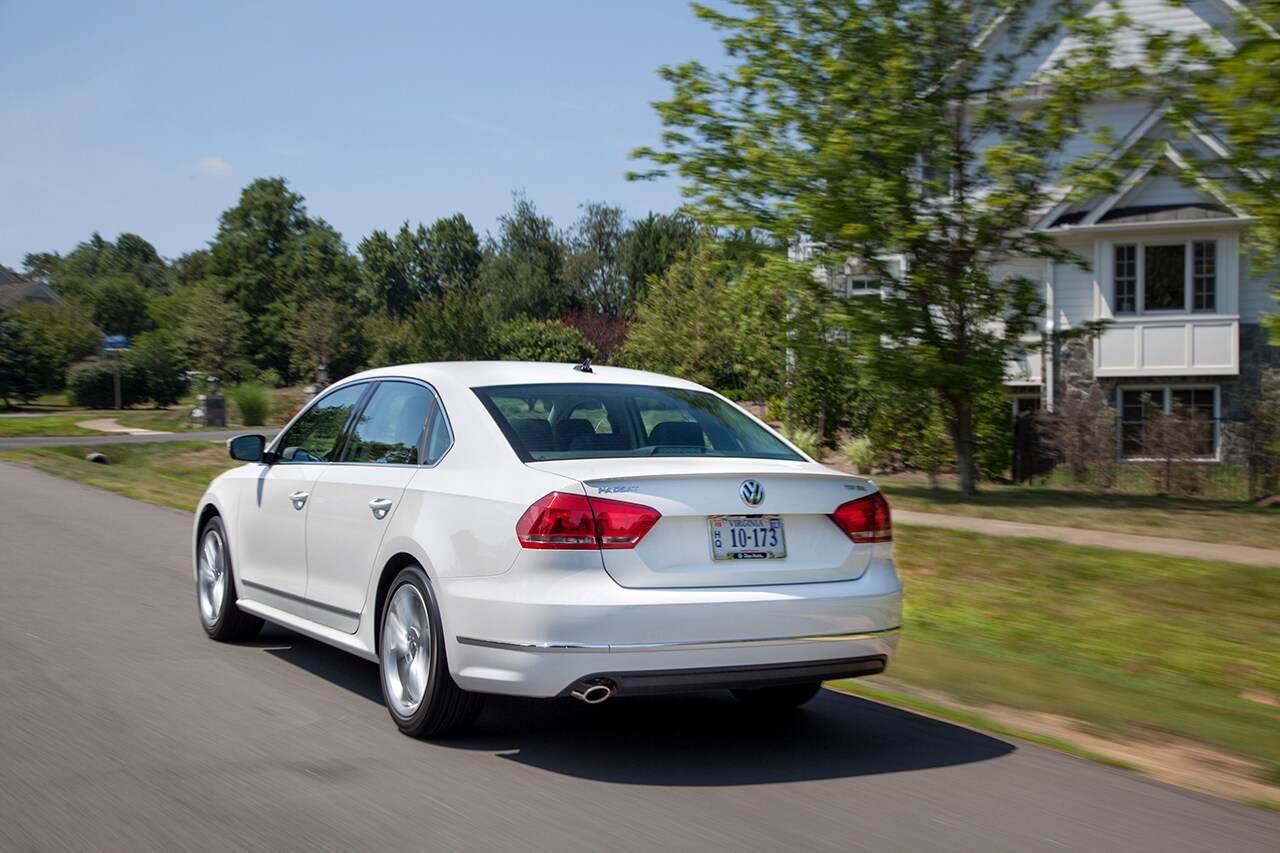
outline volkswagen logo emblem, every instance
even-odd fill
[[[746,505],[753,507],[757,507],[762,504],[765,495],[763,487],[756,480],[746,480],[741,484],[739,492],[741,498]]]

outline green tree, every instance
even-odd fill
[[[698,243],[702,228],[691,217],[680,214],[667,215],[650,212],[646,218],[633,222],[627,233],[622,258],[623,272],[628,288],[627,301],[628,317],[634,316],[635,309],[645,298],[650,280],[662,277],[677,259],[692,252]]]
[[[86,298],[90,307],[93,324],[108,334],[121,334],[132,337],[150,329],[153,325],[148,311],[149,299],[146,289],[132,276],[119,273],[107,273],[93,280],[86,289]]]
[[[431,247],[431,267],[433,279],[441,290],[473,288],[478,278],[484,257],[478,234],[463,214],[459,213],[449,217],[439,219],[428,228],[428,242]]]
[[[613,317],[625,316],[631,292],[624,268],[626,233],[626,221],[621,208],[600,203],[590,202],[582,206],[582,215],[572,228],[569,235],[565,273],[573,291],[581,295],[584,311],[593,311]]]
[[[582,304],[580,295],[565,274],[564,264],[565,246],[550,217],[539,215],[533,203],[522,195],[516,195],[513,210],[499,219],[499,232],[497,238],[491,238],[486,248],[486,259],[481,272],[480,287],[495,317],[502,321],[523,315],[535,319],[559,319]]]
[[[860,301],[844,320],[868,343],[868,367],[906,393],[932,392],[956,449],[964,492],[976,492],[975,401],[980,392],[1002,382],[1004,364],[1039,311],[1034,283],[1024,279],[995,280],[988,272],[995,261],[1008,256],[1069,258],[1046,235],[1025,227],[1033,214],[1047,206],[1055,186],[1089,173],[1093,189],[1109,174],[1062,169],[1063,149],[1078,133],[1091,100],[1128,80],[1127,69],[1114,69],[1107,35],[1114,24],[1078,15],[1076,3],[1053,4],[1046,22],[1028,22],[1029,2],[976,3],[971,0],[738,0],[739,15],[695,5],[696,14],[723,32],[731,64],[719,72],[692,61],[660,70],[674,89],[671,99],[655,105],[666,128],[660,147],[636,151],[654,165],[642,178],[675,172],[683,179],[694,215],[712,225],[765,233],[780,241],[813,240],[824,250],[814,263],[839,267],[850,257],[862,258],[887,277],[891,255],[905,260],[905,269],[884,301]],[[1022,62],[1066,30],[1076,37],[1060,62],[1026,89],[1016,77]],[[998,54],[982,36],[997,18],[1012,47]]]
[[[65,387],[67,370],[71,364],[97,352],[102,341],[101,334],[81,317],[75,310],[67,306],[36,303],[21,303],[10,306],[5,312],[7,319],[20,327],[27,345],[33,350],[36,360],[34,377],[42,391],[58,391]]]
[[[691,256],[676,261],[662,278],[651,280],[648,298],[639,306],[627,340],[613,361],[621,365],[671,374],[726,392],[739,392],[758,397],[767,396],[785,347],[785,332],[782,321],[786,303],[773,289],[764,287],[770,278],[760,271],[726,259],[724,248],[709,240],[700,245]],[[794,277],[794,270],[782,271]]]
[[[145,396],[149,397],[157,407],[171,406],[179,402],[189,385],[186,374],[186,362],[181,341],[176,334],[166,331],[154,331],[143,335],[131,346],[126,359],[143,383]]]
[[[433,276],[431,250],[427,229],[421,225],[412,231],[406,221],[394,238],[383,231],[375,230],[358,245],[361,262],[361,290],[363,301],[375,310],[399,318],[405,317],[413,306],[422,299],[439,295],[440,290]]]
[[[11,407],[14,401],[25,402],[35,398],[40,393],[39,366],[36,352],[28,340],[21,325],[11,320],[5,312],[0,312],[0,396],[6,409]]]
[[[308,372],[299,368],[313,343],[299,341],[300,310],[323,299],[347,306],[355,300],[358,267],[336,230],[322,220],[308,216],[303,197],[291,191],[283,178],[257,179],[243,190],[238,205],[222,213],[218,235],[211,245],[207,271],[221,283],[224,294],[248,316],[247,346],[252,359],[261,368],[271,368],[286,377]]]

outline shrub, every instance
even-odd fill
[[[499,360],[553,362],[579,362],[593,354],[592,349],[579,331],[558,321],[541,321],[519,317],[503,324],[493,331],[489,344],[492,357]]]
[[[119,361],[112,360],[77,365],[68,371],[68,390],[72,404],[81,407],[99,409],[110,409],[115,407],[115,380],[117,368],[120,376],[121,407],[128,408],[143,402],[147,397],[145,377],[136,365],[125,359]]]
[[[839,447],[839,452],[861,473],[869,472],[877,461],[877,452],[871,440],[864,436],[855,436],[844,442]]]
[[[801,427],[783,427],[782,434],[807,455],[815,459],[819,458],[821,454],[820,442],[821,438],[817,431]]]
[[[270,396],[267,387],[254,383],[245,383],[228,389],[228,394],[235,403],[239,410],[241,423],[246,426],[260,426],[266,423],[269,410]]]

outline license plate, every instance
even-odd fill
[[[712,516],[709,520],[713,560],[760,560],[785,558],[786,552],[782,518],[776,516]]]

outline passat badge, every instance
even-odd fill
[[[756,480],[745,480],[740,487],[740,496],[745,504],[752,507],[757,507],[761,505],[764,499],[765,495],[763,487]]]

